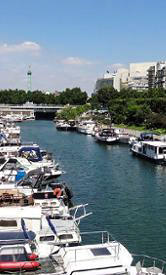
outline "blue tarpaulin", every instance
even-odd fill
[[[19,155],[20,157],[24,157],[28,159],[28,160],[33,162],[42,161],[42,154],[41,156],[40,148],[37,146],[23,146],[25,147],[21,147],[19,150]]]

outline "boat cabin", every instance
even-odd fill
[[[156,160],[162,161],[166,161],[166,142],[156,141],[141,141],[143,142],[139,142],[133,145],[132,150],[132,151],[137,153],[143,156]]]

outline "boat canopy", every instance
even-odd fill
[[[0,247],[1,245],[16,244],[25,243],[30,240],[31,241],[35,239],[36,235],[33,231],[27,231],[25,235],[24,231],[3,231],[5,232],[0,232]]]
[[[23,146],[25,147],[21,147],[19,150],[19,155],[20,157],[24,157],[28,159],[28,160],[33,162],[42,161],[42,154],[41,156],[40,148],[37,146]]]

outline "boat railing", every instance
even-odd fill
[[[136,262],[136,266],[137,272],[138,274],[142,272],[142,268],[144,268],[144,272],[148,274],[155,274],[164,273],[165,275],[166,267],[166,260],[161,259],[142,254],[132,254],[133,258],[134,265]]]
[[[98,238],[96,236],[98,235],[100,239],[100,243],[104,244],[105,243],[109,243],[109,242],[114,240],[110,233],[107,231],[86,231],[88,232],[83,232],[79,233],[83,236],[84,234],[84,236],[88,236],[93,235],[95,240]]]
[[[114,253],[113,257],[118,257],[120,248],[120,243],[116,242],[112,237],[110,233],[107,231],[94,231],[90,232],[81,232],[80,234],[81,238],[83,235],[91,235],[89,236],[95,235],[99,235],[100,237],[100,243],[94,242],[98,245],[102,244],[106,244],[108,243],[112,250],[113,249],[114,249]],[[73,250],[74,254],[74,260],[73,258],[72,262],[76,262],[77,260],[77,254],[79,254],[78,250],[79,251],[83,249],[82,248],[83,246],[78,247],[78,245],[76,249],[74,247],[69,249],[71,250],[69,251]],[[65,247],[61,247],[61,249],[64,249],[64,253],[62,257],[65,257],[66,253],[67,255],[67,250],[65,250]],[[69,264],[70,266],[71,260],[70,263],[67,263],[66,269]],[[90,244],[94,244],[91,236],[92,243]],[[83,238],[82,241],[84,242]],[[89,259],[85,260],[88,261],[88,260]],[[91,260],[90,258],[89,260]]]
[[[77,222],[78,226],[80,223],[81,219],[82,219],[92,214],[92,212],[88,212],[87,214],[87,211],[86,206],[88,206],[88,204],[79,204],[81,205],[77,205],[71,208],[70,207],[70,212],[75,222]]]
[[[115,239],[108,231],[92,231],[90,232],[80,232],[80,235],[82,239],[82,242],[86,244],[87,242],[88,244],[90,240],[91,241],[91,243],[95,244],[99,243],[102,244],[109,243],[113,250],[114,248],[115,256],[117,256],[119,255],[120,247],[120,243],[117,241]],[[87,241],[86,239],[87,236]],[[90,236],[90,239],[89,238]]]

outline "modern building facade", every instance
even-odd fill
[[[125,85],[128,81],[128,69],[124,68],[121,68],[116,71],[117,72],[111,73],[108,71],[104,74],[102,78],[97,79],[95,87],[95,92],[96,92],[102,88],[111,86],[112,87],[118,91],[120,91],[123,86],[123,84]]]
[[[139,90],[143,90],[148,89],[148,77],[147,73],[149,68],[155,66],[156,66],[156,62],[145,62],[141,63],[133,63],[129,64],[129,76],[128,87],[135,90],[135,89]]]
[[[148,88],[151,89],[154,87],[155,87],[155,81],[156,71],[156,67],[154,64],[152,67],[151,65],[147,71],[148,79]]]
[[[166,61],[162,62],[154,62],[134,63],[130,63],[129,65],[129,69],[123,68],[118,69],[117,71],[113,73],[107,72],[104,76],[96,81],[95,90],[95,92],[104,87],[108,87],[109,86],[113,87],[118,91],[119,91],[123,88],[130,88],[134,90],[142,90],[154,88],[162,88],[166,89]]]
[[[155,66],[151,66],[148,70],[148,85],[150,89],[155,88],[162,88],[166,89],[166,61],[159,61],[161,62],[157,62]]]

